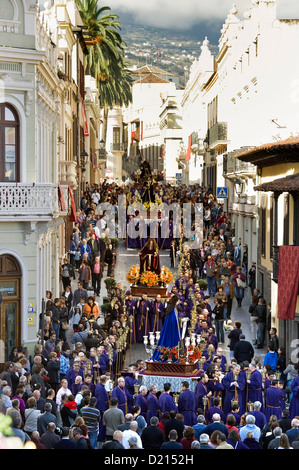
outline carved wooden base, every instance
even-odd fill
[[[131,285],[130,290],[133,296],[137,296],[139,297],[143,295],[141,294],[147,294],[149,298],[150,297],[156,297],[157,295],[161,295],[162,299],[167,297],[167,288],[158,286],[154,287],[149,287],[140,285],[136,286],[132,286]]]
[[[197,361],[194,363],[178,362],[180,363],[157,362],[145,361],[146,365],[145,371],[143,373],[147,375],[177,376],[182,377],[186,376],[190,377],[195,376],[200,372],[197,368]]]

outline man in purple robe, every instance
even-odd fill
[[[134,406],[140,406],[141,411],[140,413],[144,418],[147,422],[148,414],[148,409],[147,398],[146,396],[148,392],[147,387],[143,385],[140,386],[139,392],[135,397],[134,402]]]
[[[83,380],[83,371],[80,366],[80,362],[79,361],[75,361],[73,364],[73,366],[68,369],[66,376],[66,381],[67,379],[69,389],[72,390],[73,385],[75,384],[75,380],[77,376],[81,376]]]
[[[129,218],[127,226],[127,248],[135,248],[139,247],[139,243],[138,234],[133,232],[136,232],[136,226],[135,219],[133,215],[130,215]]]
[[[144,338],[142,337],[147,336],[148,336],[150,324],[149,323],[150,302],[148,300],[147,294],[142,294],[142,298],[138,301],[135,313],[136,327],[136,342],[142,343]]]
[[[157,384],[153,384],[149,386],[149,393],[147,397],[148,412],[147,421],[148,422],[150,422],[150,419],[154,416],[160,418],[160,408],[159,401],[156,395],[158,390],[157,389]]]
[[[265,415],[268,423],[271,415],[277,416],[278,421],[282,416],[282,409],[284,405],[283,397],[284,399],[283,391],[279,387],[279,381],[275,379],[265,392]]]
[[[124,377],[119,377],[118,381],[118,385],[113,389],[111,396],[111,398],[118,398],[118,408],[122,410],[125,416],[128,412],[128,400],[127,393],[125,387],[125,381]]]
[[[125,381],[125,388],[127,396],[128,406],[128,410],[130,414],[133,405],[135,392],[134,391],[134,385],[139,384],[138,377],[138,373],[134,364],[130,364],[128,367],[128,372],[129,374],[124,377]]]
[[[249,369],[251,372],[250,379],[247,379],[247,386],[248,394],[247,392],[248,402],[251,401],[252,403],[256,402],[260,402],[261,404],[261,410],[259,411],[263,412],[263,402],[262,381],[262,376],[261,374],[254,363],[249,364]]]
[[[240,365],[235,365],[232,371],[228,372],[222,379],[222,385],[226,391],[223,406],[223,410],[226,416],[231,412],[232,406],[231,400],[237,398],[240,409],[242,409],[242,393],[246,386],[246,381],[244,375],[240,374]],[[234,376],[234,373],[238,375],[237,380]]]
[[[292,397],[290,403],[290,419],[292,419],[296,417],[294,416],[299,416],[299,377],[295,377],[292,381],[291,383],[291,387]]]
[[[259,427],[262,430],[265,425],[267,422],[266,418],[263,412],[261,412],[262,404],[260,401],[255,401],[253,405],[254,405],[254,407],[253,411],[249,412],[249,414],[254,416],[255,418],[255,425]]]
[[[164,383],[164,391],[159,397],[159,404],[160,410],[162,414],[168,411],[168,412],[174,410],[175,410],[177,414],[178,408],[174,402],[173,398],[170,394],[171,390],[171,384],[169,383]]]
[[[101,419],[99,425],[99,430],[98,439],[99,441],[103,441],[105,440],[106,432],[106,426],[104,426],[102,422],[102,418],[104,413],[109,407],[109,398],[108,393],[105,387],[106,381],[107,383],[108,378],[106,375],[102,375],[99,379],[97,386],[96,386],[94,394],[97,400],[96,406],[99,411],[100,411],[101,415]]]
[[[178,412],[184,416],[184,424],[187,426],[194,426],[197,422],[197,417],[196,413],[197,407],[197,398],[195,393],[189,389],[189,382],[183,381],[181,384],[181,392],[179,396],[178,403]]]
[[[223,411],[220,407],[220,402],[219,397],[215,397],[213,401],[213,406],[211,406],[207,412],[206,417],[207,424],[211,424],[213,422],[212,418],[215,413],[218,413],[220,416],[224,424],[225,422],[225,415]]]
[[[204,409],[203,399],[206,395],[209,399],[211,397],[212,393],[211,391],[208,391],[207,385],[209,380],[208,376],[206,373],[202,373],[199,378],[198,382],[196,386],[195,392],[197,399],[197,408],[201,408],[203,411]],[[207,410],[207,405],[206,408]]]
[[[161,296],[159,293],[151,303],[150,318],[150,331],[154,332],[159,331],[161,332],[163,327],[163,322],[165,315],[165,307],[162,301],[161,300]]]

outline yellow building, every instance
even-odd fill
[[[259,217],[258,232],[259,241],[258,246],[257,287],[271,306],[271,317],[267,325],[268,330],[270,326],[277,327],[281,346],[286,347],[287,358],[291,357],[292,341],[299,337],[299,298],[298,294],[299,268],[296,264],[299,257],[299,137],[262,145],[246,151],[236,157],[245,162],[249,162],[256,165],[258,169],[258,185],[254,188],[257,192],[257,201]],[[289,265],[284,268],[284,260],[289,253],[292,254]],[[283,307],[281,302],[282,296],[289,292]]]

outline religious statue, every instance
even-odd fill
[[[141,168],[141,178],[146,178],[151,177],[151,170],[149,161],[146,161],[146,160],[142,163]]]
[[[144,188],[141,195],[142,201],[142,203],[150,202],[154,203],[155,201],[154,184],[151,179],[150,176],[144,184]]]
[[[179,321],[178,314],[176,310],[176,306],[180,298],[176,295],[173,295],[170,299],[166,308],[166,312],[165,313],[166,317],[160,336],[158,343],[153,355],[153,361],[161,361],[160,354],[160,348],[173,348],[175,347],[180,348],[181,336],[181,331]]]
[[[139,254],[140,258],[140,275],[146,271],[150,271],[160,275],[161,271],[160,260],[158,250],[158,246],[154,238],[149,238],[149,239]]]

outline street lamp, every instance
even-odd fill
[[[88,156],[89,156],[87,152],[85,150],[81,152],[80,157],[80,167],[82,171],[82,172],[86,171],[86,167]]]

